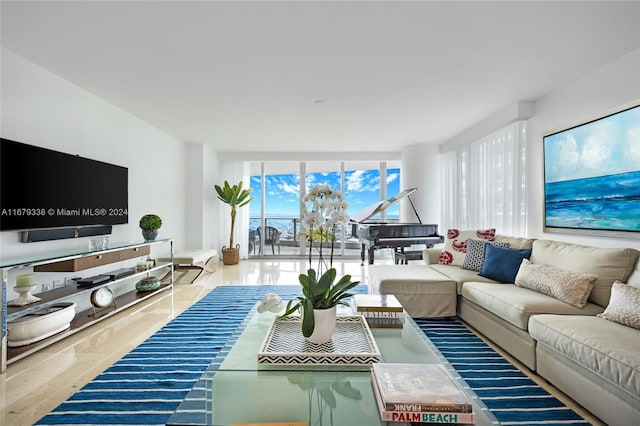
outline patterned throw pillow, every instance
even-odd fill
[[[590,294],[597,276],[592,274],[581,274],[558,269],[551,266],[532,263],[528,260],[524,258],[515,279],[515,284],[521,287],[530,289],[555,298],[564,302],[580,308],[584,307]]]
[[[596,316],[627,326],[640,330],[640,288],[633,287],[625,284],[619,281],[615,281],[611,289],[611,297],[608,305],[604,312]]]
[[[443,264],[461,266],[463,263],[467,249],[466,240],[471,239],[489,241],[493,241],[495,238],[495,228],[483,229],[462,231],[457,229],[449,229],[447,232],[447,238],[443,249],[440,255],[438,263]]]
[[[497,247],[505,248],[509,248],[510,244],[507,242],[488,242],[481,240],[468,239],[466,242],[466,254],[462,265],[462,269],[473,270],[471,271],[480,272],[484,263],[485,255],[485,245],[490,244]]]

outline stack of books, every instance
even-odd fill
[[[403,307],[395,296],[391,295],[374,294],[357,294],[353,296],[352,303],[353,310],[357,313],[362,315],[366,319],[369,326],[373,328],[402,328],[403,325],[404,311]]]
[[[437,364],[384,363],[373,363],[371,371],[373,388],[382,421],[432,423],[475,424],[476,418],[470,398],[466,395],[443,365]]]

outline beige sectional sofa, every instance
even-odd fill
[[[450,305],[454,303],[457,316],[557,387],[605,422],[612,425],[636,424],[640,416],[640,330],[596,316],[608,307],[613,283],[617,281],[640,288],[639,251],[629,248],[600,248],[555,241],[521,238],[496,235],[494,242],[508,243],[510,249],[532,249],[529,258],[530,266],[545,265],[589,280],[594,283],[585,305],[579,307],[519,284],[498,282],[456,265],[438,264],[441,248],[427,249],[424,253],[424,264],[394,265],[370,265],[369,282],[370,292],[394,293],[413,317],[446,316],[452,312]],[[444,291],[449,285],[456,289],[453,298]],[[430,280],[436,276],[435,291]],[[443,305],[447,306],[445,316],[440,309]],[[524,280],[519,275],[515,282]]]

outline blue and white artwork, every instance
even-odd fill
[[[545,196],[545,227],[592,230],[640,232],[640,106],[636,106],[563,131],[544,136]]]

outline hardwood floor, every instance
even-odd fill
[[[166,292],[139,304],[10,365],[4,375],[0,376],[0,424],[16,426],[31,425],[56,407],[88,382],[218,285],[252,285],[261,284],[298,285],[298,274],[306,270],[308,266],[306,259],[252,259],[241,261],[239,265],[227,266],[217,262],[215,273],[204,272],[194,284],[175,284],[173,292]],[[497,349],[501,353],[540,384],[577,411],[595,425],[603,425],[588,413],[543,380]],[[351,274],[353,279],[367,283],[367,266],[361,266],[359,258],[334,262],[339,274]],[[376,254],[376,263],[393,263],[390,253]]]

